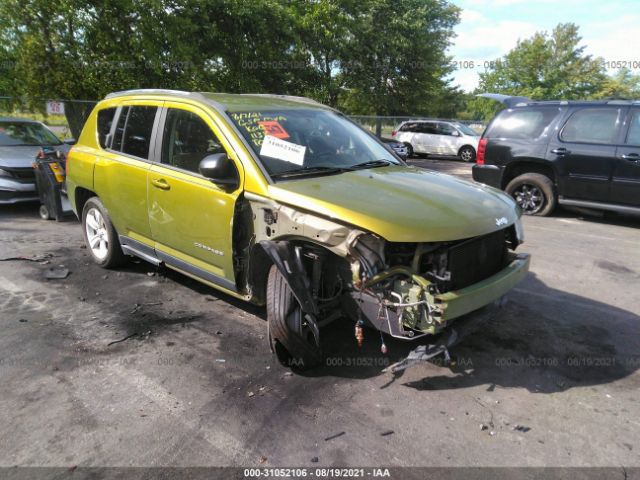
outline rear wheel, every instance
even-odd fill
[[[52,220],[53,217],[50,214],[49,210],[46,205],[41,205],[39,209],[39,215],[41,219],[46,220]]]
[[[553,183],[547,176],[535,173],[527,173],[517,177],[510,181],[506,188],[506,192],[510,194],[516,201],[525,215],[547,216],[552,213],[556,205],[557,200]]]
[[[407,158],[411,158],[414,154],[414,151],[412,145],[409,143],[405,143],[405,145],[407,149]]]
[[[469,146],[464,146],[459,150],[459,155],[460,159],[467,163],[475,161],[476,155],[476,153],[473,147]]]
[[[266,300],[268,325],[268,333],[271,349],[276,355],[280,363],[295,370],[306,370],[322,364],[322,351],[316,343],[313,331],[305,318],[302,309],[281,272],[273,265],[269,271]]]
[[[107,211],[101,202],[97,197],[92,197],[85,203],[82,214],[82,219],[83,231],[87,247],[94,261],[99,265],[105,268],[111,268],[121,265],[125,262],[126,258],[121,248],[116,231],[112,224]]]

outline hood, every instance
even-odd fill
[[[503,228],[514,223],[518,217],[517,207],[510,197],[498,190],[476,183],[460,180],[451,176],[415,167],[391,166],[283,182],[268,186],[271,198],[279,202],[322,215],[376,234],[388,241],[397,242],[433,242],[464,239],[489,233]]]
[[[37,155],[41,148],[40,146],[0,146],[0,168],[4,167],[13,168],[24,168],[31,167]],[[54,147],[62,152],[67,153],[69,149],[69,145],[63,144]]]

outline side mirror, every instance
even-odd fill
[[[67,145],[75,145],[77,142],[75,138],[71,138],[63,140],[63,143]]]
[[[454,129],[451,135],[455,137],[460,137],[461,135],[459,131],[455,130]]]
[[[215,153],[207,156],[199,162],[199,172],[206,178],[210,180],[217,185],[236,188],[239,184],[239,180],[237,171],[233,163],[225,153]]]

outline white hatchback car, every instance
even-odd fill
[[[465,162],[473,162],[475,159],[480,136],[469,127],[459,122],[434,120],[414,120],[402,122],[392,134],[394,139],[407,145],[410,157],[413,153],[448,155],[457,156]]]

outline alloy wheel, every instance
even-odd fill
[[[543,207],[545,200],[544,194],[537,186],[529,184],[523,183],[516,188],[513,192],[514,198],[525,214],[533,215],[539,212]]]
[[[89,247],[95,257],[99,260],[103,260],[108,256],[109,243],[109,239],[106,224],[103,216],[97,208],[90,208],[86,215],[85,226]]]

